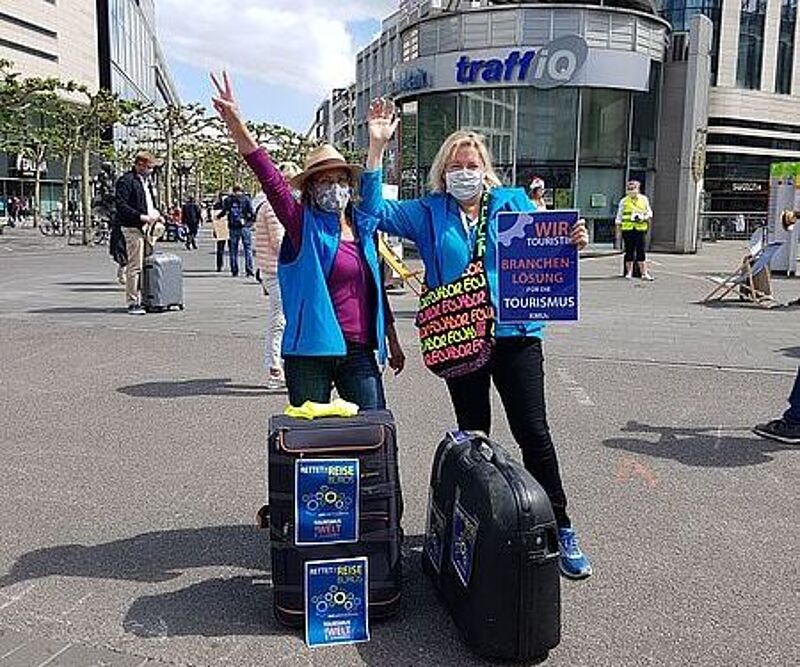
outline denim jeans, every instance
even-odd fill
[[[240,241],[244,249],[245,270],[248,275],[253,275],[252,230],[248,227],[242,227],[240,228],[230,228],[230,234],[229,245],[231,272],[235,277],[239,272],[238,258]]]
[[[522,452],[524,465],[549,496],[559,528],[571,525],[566,511],[567,501],[563,487],[556,452],[552,441],[546,417],[542,345],[538,338],[498,338],[490,363],[476,372],[446,381],[460,430],[480,430],[490,434],[491,420],[490,384],[493,380],[501,399],[512,434]]]
[[[323,403],[330,402],[331,390],[335,387],[340,398],[356,404],[362,409],[385,409],[385,398],[381,375],[376,360],[374,351],[366,346],[348,343],[347,355],[341,357],[321,356],[287,356],[284,360],[285,376],[290,402],[293,406],[299,406],[307,400]]]
[[[784,413],[784,419],[789,423],[793,425],[800,425],[800,368],[798,368],[798,372],[789,399],[790,408]]]

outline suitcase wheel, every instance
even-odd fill
[[[184,309],[184,304],[178,304],[178,309],[181,311],[185,310]]]
[[[265,529],[269,529],[269,505],[263,505],[258,511],[256,515],[256,524],[257,528],[267,530]]]

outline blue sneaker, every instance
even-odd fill
[[[566,577],[572,579],[583,579],[589,577],[592,573],[592,569],[588,559],[579,547],[577,538],[574,529],[570,527],[563,527],[558,530],[559,547],[560,553],[559,562],[561,573]]]

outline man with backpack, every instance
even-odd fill
[[[230,263],[232,277],[237,277],[239,270],[238,263],[239,243],[243,244],[245,259],[245,270],[248,277],[254,277],[252,246],[252,227],[254,219],[252,204],[249,196],[243,192],[242,187],[238,184],[233,187],[232,194],[225,198],[222,209],[216,218],[228,217]]]

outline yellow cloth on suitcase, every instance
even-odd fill
[[[300,407],[288,406],[285,410],[285,414],[291,417],[312,420],[317,418],[334,416],[351,417],[357,415],[359,411],[359,406],[353,403],[345,401],[341,399],[337,399],[328,403],[318,403],[310,401],[306,401]]]

